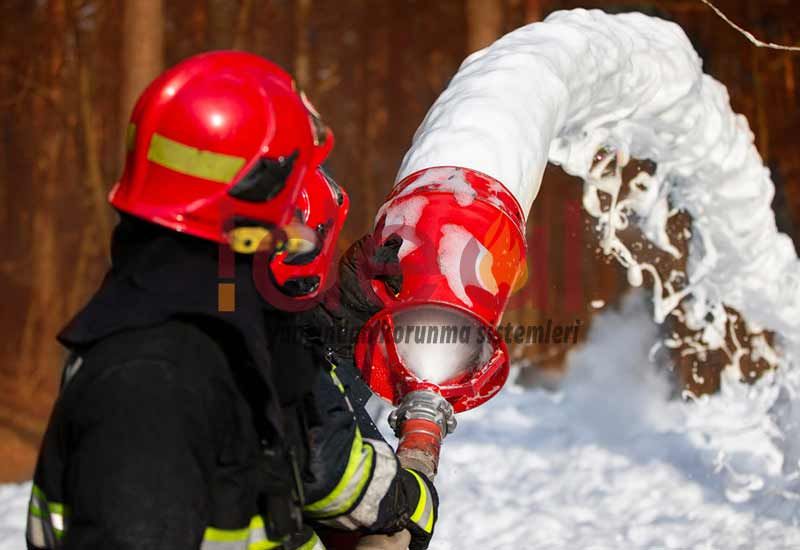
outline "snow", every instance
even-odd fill
[[[618,311],[608,309],[595,318],[587,343],[570,355],[568,375],[557,393],[510,385],[485,405],[458,416],[459,428],[445,440],[437,483],[441,498],[441,516],[431,549],[442,550],[473,548],[538,550],[561,548],[647,550],[655,548],[747,549],[752,548],[788,549],[800,547],[800,481],[788,450],[797,441],[776,439],[775,418],[779,385],[768,379],[755,388],[727,378],[721,394],[691,402],[672,398],[668,372],[657,368],[648,357],[659,340],[657,325],[651,319],[643,292],[628,296]],[[380,428],[385,428],[385,412],[375,415]]]
[[[437,550],[484,548],[488,550],[591,549],[600,550],[669,548],[718,550],[764,548],[780,550],[800,547],[800,519],[797,432],[782,440],[776,426],[785,411],[784,386],[768,379],[752,387],[727,378],[719,395],[688,402],[672,398],[668,374],[651,364],[651,348],[659,339],[657,327],[648,313],[649,306],[641,291],[627,297],[619,310],[606,309],[597,316],[585,344],[570,355],[568,373],[558,392],[521,388],[511,383],[486,405],[458,416],[459,428],[445,440],[437,483],[441,499],[441,515],[431,548]],[[22,550],[29,484],[0,486],[0,550]],[[378,425],[388,432],[385,410],[375,415]]]
[[[26,522],[27,506],[32,485],[29,483],[0,485],[0,550],[25,550],[24,534]]]
[[[497,179],[515,196],[527,214],[536,195],[548,160],[584,181],[583,207],[596,219],[603,251],[627,268],[629,285],[641,286],[644,272],[652,276],[651,319],[645,314],[647,300],[626,304],[622,314],[605,313],[593,327],[589,342],[571,356],[567,379],[557,395],[511,387],[480,408],[460,416],[461,429],[447,441],[439,480],[445,507],[436,548],[705,548],[800,548],[800,368],[800,264],[789,236],[778,233],[771,205],[774,187],[745,118],[732,112],[726,87],[702,72],[702,62],[679,25],[636,13],[609,15],[597,10],[556,11],[543,22],[520,28],[466,59],[418,128],[396,180],[421,170],[453,165],[478,171]],[[666,377],[654,374],[647,351],[652,346],[676,347],[685,344],[702,357],[705,350],[723,348],[731,358],[718,396],[670,400]],[[638,260],[616,233],[635,222],[654,244],[677,258],[681,256],[666,234],[667,220],[682,208],[692,216],[687,273],[672,272],[663,281],[654,266]],[[750,387],[739,382],[738,360],[746,350],[725,348],[726,305],[740,312],[751,329],[768,328],[778,333],[777,356],[765,342],[752,351],[779,368]],[[703,336],[696,342],[657,337],[655,326],[672,313]],[[656,161],[656,172],[635,177],[628,195],[621,198],[622,170],[634,158]],[[601,208],[600,191],[610,196],[610,208]]]

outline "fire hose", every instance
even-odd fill
[[[402,466],[422,473],[433,480],[437,471],[442,441],[447,435],[455,430],[457,424],[453,408],[441,395],[431,390],[419,390],[407,394],[401,403],[389,416],[389,423],[399,439],[397,455]],[[410,533],[406,530],[390,535],[372,535],[361,538],[355,549],[359,550],[406,550],[411,540]]]

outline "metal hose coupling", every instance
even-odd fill
[[[441,444],[446,435],[453,432],[457,425],[453,408],[448,401],[436,392],[428,390],[417,390],[406,395],[396,409],[390,413],[388,420],[400,441],[398,447],[397,454],[403,466],[420,471],[432,479],[437,471]]]

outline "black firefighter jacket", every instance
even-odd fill
[[[300,407],[284,407],[285,422],[297,466],[305,527],[287,536],[276,527],[270,530],[271,514],[288,514],[282,500],[269,497],[296,494],[292,464],[267,452],[276,443],[266,441],[253,412],[253,402],[259,399],[258,381],[233,367],[215,339],[191,322],[172,320],[156,327],[126,331],[107,338],[80,355],[72,355],[65,368],[64,383],[42,446],[29,512],[27,539],[30,548],[187,550],[295,548],[324,548],[309,526],[318,523],[347,529],[396,530],[408,507],[393,452],[385,442],[363,436],[336,370],[321,369],[311,393]]]
[[[402,528],[422,496],[387,444],[359,427],[354,411],[336,369],[314,351],[294,341],[276,342],[276,328],[295,322],[296,317],[251,306],[259,301],[246,260],[236,266],[237,308],[234,316],[216,313],[216,258],[214,246],[124,217],[112,240],[112,267],[99,291],[59,337],[72,352],[64,370],[62,388],[42,444],[29,507],[27,541],[30,549],[252,550],[324,547],[312,529],[319,526],[387,533]]]

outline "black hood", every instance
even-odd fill
[[[227,350],[237,350],[233,355],[253,365],[283,405],[290,404],[307,393],[317,373],[312,351],[297,338],[285,337],[297,334],[298,316],[276,310],[261,297],[253,280],[252,257],[234,254],[235,279],[220,279],[219,274],[219,245],[160,227],[123,214],[112,236],[111,253],[112,265],[99,289],[86,305],[59,334],[58,339],[67,347],[78,350],[119,331],[154,326],[173,318],[193,319],[207,326],[219,327],[212,336]],[[234,312],[218,312],[218,286],[219,282],[236,282],[236,307]],[[276,333],[284,336],[279,339],[275,338]]]

